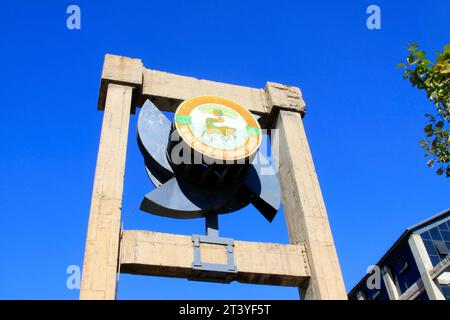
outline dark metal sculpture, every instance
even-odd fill
[[[144,157],[145,165],[149,177],[156,188],[145,196],[141,204],[141,210],[157,215],[181,219],[206,217],[211,215],[229,213],[240,209],[251,203],[259,210],[268,221],[272,221],[280,206],[280,188],[275,171],[270,166],[265,165],[263,175],[261,163],[268,164],[267,159],[259,152],[241,162],[213,163],[208,162],[204,154],[200,162],[193,161],[198,154],[198,150],[192,150],[192,156],[188,156],[189,161],[182,162],[174,161],[174,152],[178,149],[189,148],[177,130],[175,123],[171,123],[165,116],[151,101],[147,100],[140,111],[137,128],[137,138],[139,147]]]

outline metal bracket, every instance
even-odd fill
[[[192,235],[192,239],[194,252],[194,260],[192,266],[193,271],[192,276],[188,278],[189,280],[202,281],[226,283],[230,283],[234,280],[237,273],[237,269],[234,258],[234,239],[221,237],[218,236],[218,220],[217,215],[211,215],[206,217],[206,231],[207,235]],[[200,244],[203,243],[219,245],[226,247],[227,264],[207,263],[201,261],[201,251]]]
[[[233,281],[237,273],[237,268],[234,261],[234,239],[229,238],[213,237],[201,235],[192,235],[192,240],[194,248],[193,274],[189,279],[190,280],[215,282],[228,283]],[[200,244],[205,243],[226,246],[227,264],[206,263],[201,261],[201,255]]]

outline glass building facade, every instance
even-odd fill
[[[422,239],[429,257],[434,267],[436,267],[439,263],[443,263],[445,258],[450,254],[450,219],[446,221],[441,221],[435,225],[431,227],[422,229],[420,233]],[[450,284],[440,283],[440,288],[447,300],[450,300]],[[450,267],[447,266],[445,275],[450,275]]]
[[[423,283],[418,265],[432,265],[434,271],[439,270],[439,274],[433,278],[434,282],[444,298],[450,300],[450,210],[448,210],[440,214],[406,230],[400,238],[381,259],[377,264],[379,275],[381,279],[379,287],[375,288],[370,282],[373,277],[374,273],[367,275],[349,292],[348,299],[369,300],[412,299],[417,300],[430,300]],[[419,254],[417,250],[414,254],[408,239],[413,235],[420,235],[419,241],[423,242],[425,249],[423,253]]]

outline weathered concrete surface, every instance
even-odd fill
[[[149,97],[164,111],[175,111],[178,105],[183,101],[192,97],[202,95],[218,95],[234,101],[242,105],[252,112],[263,115],[270,112],[268,103],[263,89],[259,89],[243,86],[235,85],[200,79],[149,69],[145,69],[144,74],[142,92],[142,96]]]
[[[252,112],[261,116],[260,122],[263,127],[270,124],[274,116],[274,110],[280,109],[300,112],[304,115],[305,105],[299,88],[272,82],[267,82],[266,87],[263,89],[199,79],[145,68],[141,60],[119,56],[107,54],[104,61],[98,105],[98,110],[103,110],[106,97],[107,85],[111,83],[127,85],[134,88],[131,113],[134,113],[134,105],[140,105],[149,97],[161,110],[174,112],[181,102],[192,97],[202,95],[215,95],[222,96],[235,101]]]
[[[141,59],[134,59],[110,54],[106,54],[105,57],[102,72],[101,83],[97,108],[100,110],[104,110],[108,86],[111,83],[124,85],[133,88],[133,101],[131,112],[134,113],[134,106],[139,101],[143,78],[143,72],[144,68]]]
[[[274,124],[275,128],[279,130],[277,134],[272,135],[272,154],[279,168],[278,173],[281,186],[283,203],[290,242],[294,244],[299,243],[305,243],[311,271],[311,278],[307,286],[302,289],[301,294],[303,299],[347,299],[346,292],[325,206],[302,120],[300,112],[280,110],[277,118]]]
[[[306,105],[303,99],[301,90],[297,87],[291,86],[273,82],[267,82],[265,90],[266,95],[269,105],[269,109],[274,116],[278,111],[282,110],[298,112],[304,115],[306,111]]]
[[[193,250],[193,244],[190,236],[144,231],[123,231],[122,236],[120,253],[121,273],[186,278],[192,274],[192,265],[194,257]],[[309,271],[306,254],[303,245],[288,245],[269,243],[235,241],[234,254],[238,272],[236,280],[243,283],[264,284],[288,286],[301,286],[309,277]],[[201,247],[202,261],[214,263],[226,263],[225,246],[208,244]]]
[[[118,251],[119,247],[120,223],[126,152],[132,93],[132,87],[113,84],[109,84],[104,115],[97,160],[91,204],[80,294],[80,299],[115,299]]]

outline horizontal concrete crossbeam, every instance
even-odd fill
[[[150,69],[145,69],[144,72],[142,94],[143,96],[155,98],[158,103],[158,107],[166,111],[175,111],[176,107],[184,100],[200,95],[217,95],[226,97],[239,103],[246,107],[252,112],[260,114],[268,113],[270,109],[263,89],[254,88],[205,80],[158,71]]]
[[[201,79],[145,68],[141,60],[107,54],[104,61],[98,105],[98,109],[103,110],[106,97],[107,85],[111,83],[126,85],[133,88],[133,104],[130,112],[134,113],[134,107],[143,103],[145,99],[150,99],[163,111],[174,112],[180,103],[185,100],[200,95],[218,95],[233,100],[246,108],[251,112],[261,116],[260,122],[264,128],[268,128],[277,110],[284,110],[305,113],[305,103],[299,88],[273,82],[267,82],[265,88],[256,88]]]
[[[120,246],[120,273],[159,276],[186,278],[192,276],[192,265],[194,258],[194,247],[190,236],[144,231],[123,231]],[[235,241],[234,252],[235,263],[238,270],[236,280],[241,283],[264,284],[286,286],[302,286],[310,275],[304,244],[290,245],[267,243],[239,241]],[[226,252],[224,246],[211,244],[201,244],[201,254],[203,262],[226,264]]]

